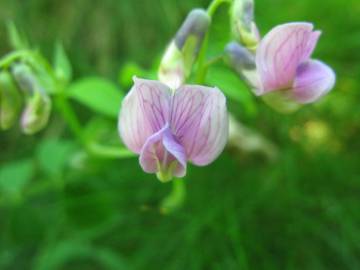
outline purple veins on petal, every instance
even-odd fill
[[[174,134],[185,149],[187,159],[192,161],[195,165],[206,165],[212,162],[223,150],[227,140],[228,134],[228,123],[225,97],[219,89],[201,86],[194,86],[188,85],[180,88],[175,92],[170,122],[171,128]]]
[[[287,102],[294,102],[297,104],[304,104],[314,102],[327,93],[334,87],[335,81],[335,74],[331,68],[325,64],[319,61],[310,59],[322,32],[313,30],[313,25],[309,23],[287,23],[276,27],[271,30],[260,43],[257,50],[255,59],[257,72],[260,79],[260,85],[255,90],[256,95],[262,95],[267,94],[267,103],[278,103],[277,101],[282,100],[284,104]],[[271,95],[268,93],[276,91],[279,95]],[[276,98],[280,95],[284,98]]]
[[[269,91],[280,89],[289,88],[292,84],[298,65],[303,62],[308,60],[312,53],[316,45],[318,39],[320,35],[319,31],[313,32],[313,25],[309,23],[287,23],[273,28],[264,38],[260,43],[256,55],[256,64],[262,81],[263,87],[258,94],[262,94]]]
[[[122,103],[119,119],[119,132],[126,146],[134,152],[139,154],[148,137],[161,129],[168,120],[170,112],[170,102],[172,93],[170,89],[162,83],[155,81],[134,78],[134,85]]]

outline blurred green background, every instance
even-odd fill
[[[48,127],[38,135],[29,137],[22,135],[17,128],[0,133],[0,269],[44,269],[167,269],[360,269],[360,2],[356,0],[300,0],[256,0],[256,18],[262,35],[277,24],[290,21],[312,21],[323,33],[314,56],[330,64],[337,72],[336,89],[319,103],[305,107],[292,115],[281,115],[268,108],[262,101],[254,98],[234,76],[212,70],[207,83],[218,84],[227,93],[242,92],[229,98],[229,108],[242,123],[271,142],[278,155],[271,160],[259,151],[227,149],[217,161],[205,168],[190,167],[186,178],[187,196],[183,208],[171,214],[163,214],[159,209],[162,200],[171,190],[171,184],[161,184],[154,176],[142,173],[136,158],[109,160],[86,156],[74,140],[62,119],[55,112]],[[31,42],[50,59],[56,39],[62,39],[73,66],[75,80],[83,76],[100,75],[113,81],[124,93],[129,89],[132,75],[152,77],[163,51],[189,10],[195,7],[207,7],[209,0],[104,0],[100,1],[78,0],[53,1],[47,0],[0,0],[0,51],[2,56],[10,50],[6,36],[5,21],[12,20],[26,33]],[[84,125],[91,120],[93,125],[86,131],[102,137],[105,141],[117,143],[116,120],[103,117],[91,118],[93,113],[80,104],[72,102]],[[216,50],[225,38],[221,23],[225,24],[226,5],[216,14],[219,24],[210,47]]]

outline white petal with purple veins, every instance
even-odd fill
[[[296,101],[300,103],[310,103],[315,101],[330,91],[334,87],[335,81],[335,74],[333,70],[328,66],[320,61],[316,60],[310,60],[300,65],[297,70],[294,84],[293,89],[293,96]]]
[[[262,83],[262,89],[258,89],[256,94],[260,95],[273,90],[285,89],[291,87],[295,76],[298,65],[303,62],[308,60],[312,53],[316,45],[318,39],[321,33],[318,31],[313,32],[313,25],[309,23],[287,23],[273,28],[261,41],[256,54],[256,64]]]
[[[185,150],[187,159],[198,165],[206,165],[212,162],[224,149],[228,136],[228,120],[225,97],[219,89],[201,86],[197,86],[187,85],[180,88],[176,91],[173,99],[171,116],[170,121],[170,125],[172,132]]]
[[[118,126],[121,137],[126,146],[134,152],[139,154],[148,137],[160,130],[168,121],[170,113],[170,107],[172,92],[169,88],[160,82],[135,78],[134,79],[134,85],[123,101],[120,113]]]

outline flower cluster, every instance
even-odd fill
[[[185,176],[187,160],[200,166],[209,164],[223,151],[228,138],[228,120],[225,97],[218,88],[196,85],[184,85],[189,78],[193,67],[204,68],[196,61],[211,24],[210,12],[200,9],[191,11],[173,40],[168,47],[161,62],[158,75],[160,82],[134,78],[134,85],[123,102],[119,118],[119,133],[126,146],[134,152],[140,155],[140,164],[145,172],[156,173],[160,181],[169,181],[173,176],[180,177]],[[332,69],[321,61],[310,59],[320,36],[320,31],[314,31],[312,23],[300,22],[287,23],[274,28],[262,39],[254,20],[254,7],[253,0],[232,0],[231,5],[230,20],[233,39],[225,48],[225,60],[251,87],[255,95],[262,96],[265,102],[278,111],[291,112],[298,109],[301,105],[317,101],[334,87],[335,75]],[[214,6],[221,2],[214,0]]]
[[[122,140],[129,149],[140,155],[139,162],[144,171],[150,173],[156,173],[159,180],[168,181],[174,177],[183,177],[186,173],[187,160],[198,166],[204,166],[214,161],[224,149],[228,136],[228,120],[225,97],[219,89],[197,85],[184,85],[192,70],[210,23],[210,18],[207,12],[201,9],[194,9],[189,14],[165,52],[159,68],[159,81],[153,81],[134,78],[134,85],[124,100],[121,109],[119,120],[119,130]]]
[[[51,100],[44,88],[36,72],[28,64],[21,62],[14,62],[7,71],[4,69],[0,71],[0,121],[1,129],[5,130],[11,128],[15,123],[21,114],[20,127],[25,134],[33,134],[41,130],[47,124],[51,110]],[[24,108],[21,113],[21,109],[24,104]]]

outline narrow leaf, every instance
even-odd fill
[[[57,42],[55,46],[54,55],[54,64],[55,74],[58,79],[66,83],[70,81],[72,77],[72,67],[68,57],[61,42]]]
[[[8,22],[7,25],[8,36],[10,44],[15,50],[20,50],[25,49],[29,47],[29,45],[26,39],[22,33],[20,33],[13,22]]]

